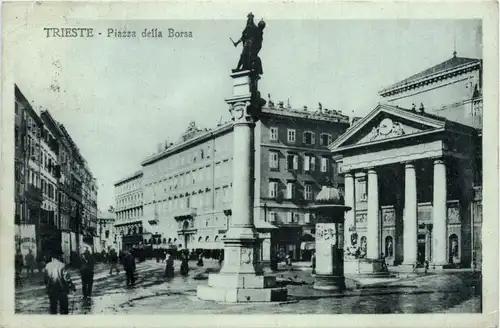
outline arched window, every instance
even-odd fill
[[[172,241],[172,238],[169,238],[168,241],[169,245]]]
[[[219,235],[215,236],[214,240],[216,243],[219,239],[219,236],[217,236]]]
[[[449,260],[448,258],[449,263],[453,263],[459,261],[459,242],[457,234],[453,234],[449,236],[449,241],[448,245],[449,249]]]
[[[211,237],[207,236],[206,235],[205,242],[209,242],[210,238]]]
[[[361,258],[365,258],[367,253],[367,240],[366,236],[362,236],[360,240],[360,256]]]
[[[166,244],[167,240],[166,242],[166,238],[163,238],[163,243]]]
[[[392,258],[393,256],[393,251],[394,247],[393,242],[393,237],[391,236],[387,236],[385,239],[385,257]]]
[[[198,242],[201,242],[202,241],[202,237],[201,236],[198,238]]]

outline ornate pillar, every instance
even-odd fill
[[[368,174],[368,187],[367,230],[367,258],[372,259],[378,259],[380,256],[380,216],[379,211],[378,178],[377,172],[373,169],[369,169]]]
[[[229,104],[234,126],[233,133],[233,163],[232,214],[228,231],[224,240],[224,259],[223,266],[219,274],[209,274],[208,285],[199,285],[197,289],[198,298],[205,300],[234,303],[245,302],[256,302],[283,301],[287,299],[287,288],[277,288],[275,276],[264,276],[259,261],[259,254],[258,235],[255,230],[253,217],[254,179],[254,129],[260,108],[263,104],[257,89],[257,82],[260,78],[254,71],[242,71],[231,74],[233,82],[233,95],[225,100]]]
[[[352,208],[350,211],[346,212],[345,217],[344,242],[344,248],[346,252],[349,252],[349,247],[354,246],[351,242],[351,237],[356,231],[356,220],[355,207],[356,203],[355,184],[354,173],[348,172],[344,176],[345,190],[345,194],[344,198],[345,202],[345,206]],[[350,257],[346,257],[347,260]]]
[[[404,255],[403,264],[406,265],[412,266],[417,263],[417,238],[418,234],[417,217],[417,188],[416,173],[414,165],[408,162],[405,166],[405,184],[404,217],[403,229],[404,241]]]
[[[440,266],[447,264],[447,195],[446,166],[443,159],[438,159],[434,161],[433,186],[433,245],[432,249],[433,265]]]

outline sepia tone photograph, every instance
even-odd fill
[[[230,19],[95,19],[68,14],[51,21],[37,13],[57,4],[40,3],[14,19],[9,52],[12,80],[2,86],[12,94],[12,182],[11,217],[13,254],[11,264],[14,313],[22,315],[171,314],[483,314],[485,253],[498,245],[485,245],[483,221],[499,219],[483,214],[483,162],[497,159],[483,150],[483,90],[494,87],[485,79],[483,19],[353,19],[276,18],[255,6]],[[4,3],[4,12],[21,13],[16,3]]]

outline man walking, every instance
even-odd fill
[[[82,286],[83,298],[87,298],[91,297],[94,275],[94,265],[95,265],[93,257],[88,248],[87,247],[82,256],[80,268],[80,273],[82,282]]]
[[[35,262],[35,258],[32,252],[32,249],[30,249],[29,248],[28,253],[25,258],[25,261],[27,270],[27,274],[31,277],[34,273]]]
[[[71,279],[65,265],[60,258],[63,254],[61,250],[52,250],[50,256],[50,262],[45,266],[44,273],[44,279],[50,303],[50,314],[57,314],[58,306],[59,305],[60,314],[68,314],[68,296],[70,289],[75,293],[76,288]]]
[[[113,249],[111,249],[108,256],[110,264],[110,269],[109,274],[111,275],[113,272],[113,270],[117,270],[115,271],[119,274],[120,271],[118,265],[118,256],[115,250]]]
[[[20,285],[21,283],[21,275],[24,264],[23,257],[19,248],[16,250],[15,259],[15,283],[16,285]]]
[[[124,269],[126,274],[127,282],[127,286],[133,286],[135,283],[135,275],[136,265],[134,256],[128,251],[124,254],[123,263]]]

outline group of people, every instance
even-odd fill
[[[76,292],[76,288],[68,272],[66,264],[62,260],[63,251],[55,249],[51,251],[49,255],[49,260],[44,269],[44,281],[49,299],[50,305],[50,314],[57,314],[59,309],[60,314],[69,314],[68,296],[71,291]],[[79,265],[79,271],[82,284],[82,292],[84,300],[88,300],[92,295],[92,289],[94,281],[94,272],[96,260],[88,248],[81,254]],[[133,286],[135,283],[135,275],[136,265],[134,256],[129,252],[121,252],[119,256],[114,250],[110,250],[110,275],[115,270],[119,273],[118,263],[121,262],[124,268],[126,274],[127,286]]]
[[[35,257],[31,249],[28,250],[28,253],[24,258],[19,248],[16,250],[15,259],[15,281],[16,285],[22,284],[21,283],[21,276],[23,268],[26,268],[27,274],[28,276],[32,276],[34,274],[34,270],[36,266],[36,262]]]

